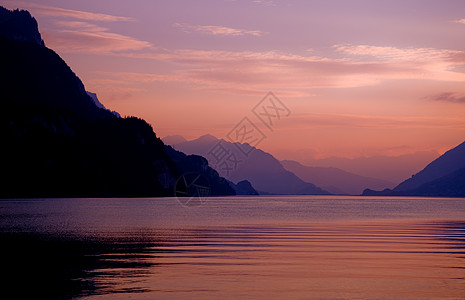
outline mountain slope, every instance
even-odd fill
[[[400,184],[392,190],[376,191],[368,189],[364,191],[363,195],[399,195],[422,196],[444,196],[465,197],[465,141],[456,147],[448,151],[425,167],[422,171],[414,175]]]
[[[421,186],[424,184],[440,178],[449,174],[455,171],[465,167],[465,141],[456,147],[448,151],[425,167],[424,169],[410,178],[406,180],[393,189],[396,191],[402,191],[411,190]]]
[[[329,194],[328,192],[310,183],[304,181],[291,172],[285,169],[278,160],[270,154],[258,149],[254,148],[248,158],[237,156],[241,161],[234,170],[230,170],[229,173],[219,165],[216,166],[217,171],[226,178],[234,182],[239,182],[247,179],[257,191],[261,194]],[[185,153],[202,155],[209,159],[211,165],[215,167],[216,162],[210,154],[209,156],[209,152],[220,140],[224,147],[228,148],[230,152],[237,151],[236,145],[226,141],[218,139],[210,135],[205,135],[197,139],[177,144],[173,147]],[[238,144],[241,146],[247,146],[244,144]]]
[[[360,195],[366,188],[377,189],[382,189],[394,187],[394,183],[382,180],[362,176],[347,172],[338,168],[324,167],[315,167],[305,166],[295,161],[285,160],[286,161],[281,161],[282,165],[288,170],[292,172],[305,181],[311,182],[335,194],[345,194]]]
[[[429,196],[452,197],[465,197],[465,168],[462,168],[451,173],[447,175],[422,185],[419,187],[409,191],[407,191],[407,194],[419,196]]]

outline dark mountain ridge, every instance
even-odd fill
[[[462,168],[465,168],[465,142],[452,149],[451,149],[435,160],[429,164],[421,171],[410,178],[401,183],[396,187],[395,186],[394,191],[402,191],[411,190],[419,187],[424,184],[440,178]]]

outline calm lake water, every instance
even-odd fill
[[[202,206],[184,207],[174,198],[110,199],[40,199],[0,200],[0,234],[3,281],[0,293],[14,292],[18,298],[25,297],[104,299],[319,299],[465,299],[465,199],[308,196],[278,196],[209,198]]]

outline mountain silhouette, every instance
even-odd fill
[[[426,183],[433,181],[449,174],[455,171],[465,167],[465,141],[456,147],[448,151],[425,167],[424,169],[410,178],[401,183],[396,187],[395,186],[394,191],[402,191],[411,190],[419,187]]]
[[[200,173],[208,180],[212,195],[235,195],[234,191],[226,180],[220,177],[217,172],[208,166],[205,159],[187,156],[174,150],[170,152],[156,135],[150,125],[143,120],[135,117],[121,118],[101,105],[87,93],[81,81],[55,52],[44,46],[35,19],[26,11],[10,11],[0,7],[0,81],[2,85],[0,92],[0,103],[2,110],[0,121],[0,133],[2,137],[2,155],[0,159],[3,176],[0,191],[1,198],[20,197],[128,197],[151,196],[174,196],[176,182],[186,171]]]
[[[210,165],[216,169],[221,175],[233,182],[239,182],[247,179],[260,194],[272,194],[281,195],[285,194],[292,195],[322,195],[330,193],[310,183],[304,181],[293,173],[285,169],[281,163],[270,154],[246,144],[234,144],[207,134],[197,139],[176,144],[174,148],[185,153],[201,155],[210,160]],[[232,153],[236,150],[237,160],[241,160],[233,170],[226,170],[213,159],[209,152],[218,142]],[[246,148],[252,150],[247,158],[241,157],[237,150],[237,146]]]
[[[366,188],[379,189],[391,188],[395,185],[394,183],[374,178],[366,177],[351,173],[337,168],[329,167],[317,167],[305,166],[295,161],[285,160],[280,162],[286,169],[292,172],[302,179],[315,184],[334,194],[343,194],[360,195]]]
[[[426,166],[424,169],[401,183],[392,190],[376,191],[368,189],[364,191],[364,195],[401,195],[424,196],[465,196],[465,141],[456,147],[446,152]]]

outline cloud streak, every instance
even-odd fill
[[[152,59],[173,64],[171,71],[153,76],[143,74],[137,78],[143,81],[150,77],[150,82],[163,81],[194,83],[197,89],[230,91],[240,93],[251,93],[269,89],[292,92],[296,95],[311,94],[310,89],[319,88],[350,88],[376,85],[388,80],[398,80],[413,79],[456,82],[465,82],[465,74],[457,71],[457,67],[465,64],[465,53],[461,51],[429,48],[401,48],[371,45],[335,45],[327,49],[332,53],[327,56],[317,56],[310,53],[298,54],[275,51],[228,51],[185,49],[165,49],[154,47],[150,42],[144,41],[111,31],[107,26],[96,25],[96,21],[104,22],[133,21],[132,18],[58,8],[28,3],[42,14],[61,18],[54,21],[59,27],[44,34],[44,39],[51,48],[64,52],[122,56],[143,59]],[[258,37],[264,34],[260,31],[209,25],[193,25],[182,23],[176,23],[172,26],[189,33],[195,32],[217,36],[251,36]],[[137,77],[133,73],[130,78]]]
[[[427,98],[436,101],[446,102],[457,103],[461,103],[465,104],[465,96],[458,96],[454,93],[450,92],[446,92]]]
[[[246,35],[257,36],[261,36],[263,32],[256,30],[252,30],[238,29],[229,27],[219,26],[207,25],[209,26],[201,25],[191,25],[183,23],[176,23],[172,25],[186,33],[195,32],[199,32],[213,35],[226,36],[242,36]]]
[[[268,0],[253,0],[252,2],[254,3],[261,4],[269,6],[276,6],[275,2]]]
[[[137,40],[131,37],[115,33],[109,32],[107,28],[95,25],[87,22],[75,21],[57,21],[58,24],[65,29],[47,32],[43,35],[47,44],[52,48],[59,51],[71,53],[113,54],[125,51],[134,51],[153,47],[149,42]]]
[[[159,60],[174,63],[176,70],[173,74],[177,81],[194,82],[208,89],[213,88],[229,90],[264,90],[271,88],[275,90],[306,90],[316,88],[344,88],[368,86],[375,85],[387,80],[394,80],[413,79],[458,82],[465,82],[465,73],[453,72],[454,68],[465,63],[463,52],[451,50],[415,48],[404,49],[391,47],[363,46],[343,46],[337,45],[332,48],[341,58],[334,58],[306,55],[298,55],[274,51],[257,52],[247,51],[240,52],[207,50],[181,49],[160,52],[128,54],[133,57]]]
[[[26,2],[19,2],[19,4],[26,8],[32,9],[36,13],[41,15],[58,17],[69,18],[91,21],[101,21],[110,22],[123,21],[125,22],[130,21],[134,21],[135,19],[129,17],[115,16],[107,14],[89,12],[62,8],[54,7],[32,3]]]
[[[356,56],[368,56],[379,60],[390,61],[407,62],[428,61],[435,60],[433,61],[444,60],[461,54],[463,55],[462,51],[442,49],[424,48],[405,48],[387,47],[367,45],[335,45],[334,47],[337,51]]]
[[[56,25],[53,29],[43,29],[42,34],[47,45],[53,49],[61,52],[74,53],[101,54],[113,54],[128,51],[134,51],[151,48],[153,47],[149,42],[143,41],[121,34],[111,32],[109,28],[95,24],[118,22],[131,22],[136,20],[134,18],[121,16],[55,7],[21,1],[19,1],[14,4],[19,5],[23,8],[28,9],[35,15],[40,15],[49,17],[52,23]]]

